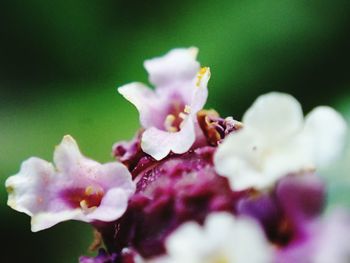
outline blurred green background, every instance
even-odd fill
[[[31,0],[23,1],[5,0],[0,3],[0,150],[0,185],[10,175],[17,173],[21,162],[32,155],[51,160],[54,147],[66,133],[73,135],[86,155],[103,162],[111,160],[111,145],[118,140],[131,138],[138,126],[138,117],[135,109],[117,94],[115,87],[136,80],[147,82],[147,76],[142,66],[143,60],[161,55],[175,47],[197,46],[200,50],[199,59],[203,65],[211,66],[212,76],[209,86],[210,95],[207,107],[215,108],[224,115],[232,115],[239,120],[244,111],[260,93],[275,90],[289,92],[300,100],[306,112],[317,105],[324,104],[332,105],[350,119],[350,1],[294,0],[273,0],[173,1],[105,0],[95,1],[83,0],[61,1]],[[6,205],[7,196],[5,189],[0,187],[0,223],[1,237],[5,244],[1,248],[1,262],[44,262],[65,263],[76,262],[79,255],[84,254],[92,239],[91,227],[83,223],[71,222],[60,224],[48,230],[34,234],[30,232],[29,217],[11,210]],[[349,151],[342,161],[328,171],[336,180],[330,179],[330,203],[349,203],[347,192],[350,188],[350,177],[346,178],[350,157]]]

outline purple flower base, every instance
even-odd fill
[[[248,194],[248,191],[242,192],[232,192],[226,178],[217,175],[214,171],[212,159],[215,148],[207,146],[194,150],[182,155],[174,155],[166,159],[148,166],[136,177],[137,183],[137,191],[130,201],[126,214],[119,220],[113,224],[99,226],[106,245],[109,251],[120,252],[125,247],[131,247],[138,251],[143,257],[151,257],[164,253],[164,242],[167,236],[182,223],[192,220],[202,223],[210,212],[223,211],[234,213],[237,201]]]

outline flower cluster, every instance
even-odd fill
[[[208,95],[207,87],[211,72],[208,67],[201,67],[196,59],[197,48],[174,49],[162,57],[147,60],[144,64],[154,90],[140,83],[132,83],[118,88],[119,93],[134,105],[139,112],[141,127],[132,140],[117,142],[113,147],[114,162],[101,164],[83,156],[73,138],[66,135],[54,153],[54,165],[41,159],[33,157],[23,162],[19,173],[7,179],[6,186],[9,194],[8,205],[15,210],[28,214],[31,218],[32,231],[44,230],[60,222],[73,219],[91,223],[105,244],[96,257],[81,256],[80,263],[295,263],[345,263],[350,261],[350,215],[340,210],[325,216],[326,186],[318,173],[320,168],[331,163],[341,153],[346,135],[346,124],[342,117],[330,107],[317,107],[304,118],[301,106],[296,99],[287,94],[274,92],[260,96],[247,111],[240,122],[231,117],[223,118],[215,111],[203,109]]]

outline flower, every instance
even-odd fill
[[[318,222],[322,214],[325,205],[326,195],[326,191],[324,183],[316,174],[309,173],[304,175],[297,174],[286,176],[279,180],[275,188],[270,192],[259,193],[240,200],[237,205],[237,210],[238,214],[252,217],[259,221],[264,230],[269,240],[281,250],[288,250],[290,247],[299,248],[304,246],[306,238],[309,234],[309,230],[310,226]],[[311,253],[305,254],[304,252],[303,257],[307,257]],[[296,263],[301,260],[295,260]]]
[[[44,160],[34,157],[30,158],[23,163],[18,174],[8,178],[5,184],[9,193],[8,204],[11,208],[31,216],[32,231],[39,231],[50,227],[60,222],[72,219],[86,222],[101,221],[112,221],[118,219],[126,210],[129,196],[135,192],[135,186],[131,179],[131,175],[125,166],[117,162],[102,164],[84,157],[81,153],[74,139],[70,136],[65,136],[59,146],[55,149],[54,158],[55,167],[50,163]]]
[[[214,213],[208,216],[203,227],[193,222],[186,223],[181,226],[170,235],[166,242],[166,246],[168,255],[154,262],[175,263],[214,263],[218,262],[237,263],[268,263],[272,262],[272,251],[263,234],[258,224],[247,218],[235,218],[230,214],[222,212],[223,213]]]
[[[229,135],[219,147],[214,157],[216,170],[220,175],[228,177],[232,188],[237,191],[252,187],[262,189],[271,186],[278,179],[290,173],[309,171],[328,164],[337,157],[344,144],[346,129],[346,124],[342,117],[333,109],[325,106],[317,107],[307,115],[304,121],[301,106],[295,98],[287,94],[272,92],[259,97],[243,117],[243,128]]]
[[[209,68],[204,68],[200,69],[200,65],[196,60],[196,56],[198,51],[196,48],[176,49],[172,50],[164,56],[145,61],[144,65],[149,74],[149,81],[156,86],[154,91],[143,84],[135,82],[122,86],[118,90],[126,99],[133,103],[139,112],[141,125],[145,130],[142,136],[141,146],[143,151],[150,155],[157,160],[161,160],[171,152],[179,154],[186,152],[194,144],[196,137],[196,126],[197,124],[196,113],[203,108],[208,95],[207,86],[210,76],[210,72]]]
[[[311,262],[314,263],[326,263],[330,262],[343,263],[349,262],[350,256],[350,218],[348,213],[338,210],[331,213],[324,218],[320,218],[312,224],[305,225],[304,236],[298,239],[292,241],[287,246],[276,251],[275,263],[292,263],[296,262],[307,263]]]

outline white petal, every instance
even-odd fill
[[[244,115],[243,119],[243,123],[247,126],[260,132],[264,136],[266,140],[277,143],[281,140],[283,140],[297,132],[302,128],[303,116],[301,107],[298,101],[290,95],[276,92],[272,92],[258,97],[251,107],[247,111]]]
[[[263,172],[264,157],[263,155],[265,146],[258,134],[246,127],[239,131],[231,134],[219,146],[214,156],[214,163],[216,172],[220,175],[227,177],[229,180],[231,188],[238,191],[253,187],[260,189],[265,187],[271,183],[271,178],[265,176]]]
[[[160,111],[156,109],[159,102],[155,94],[152,90],[142,83],[135,82],[133,83],[127,84],[119,88],[118,87],[118,91],[121,95],[135,106],[139,112],[141,125],[145,128],[152,127],[156,121],[157,115],[153,113],[156,113]]]
[[[59,172],[68,173],[70,172],[71,167],[73,167],[77,165],[83,157],[75,140],[69,135],[65,135],[67,136],[64,136],[61,142],[56,148],[54,152],[54,162]]]
[[[306,117],[304,130],[303,132],[303,136],[307,136],[310,142],[310,146],[313,150],[313,154],[315,158],[315,163],[319,166],[325,166],[337,158],[344,148],[347,130],[347,126],[345,121],[342,116],[333,109],[329,107],[324,106],[320,106],[311,111]]]
[[[207,67],[203,68],[202,68],[198,74],[196,79],[194,80],[196,81],[195,86],[193,90],[193,94],[191,99],[191,103],[190,107],[192,112],[195,113],[202,109],[204,106],[206,102],[208,95],[208,90],[207,85],[209,81],[211,75],[210,73],[210,69]]]
[[[293,137],[289,141],[282,143],[266,156],[264,163],[264,172],[267,177],[271,178],[271,185],[275,182],[280,178],[290,173],[298,173],[298,172],[314,170],[315,167],[312,155],[310,153],[309,144],[304,138],[300,136]]]
[[[181,226],[173,233],[170,236],[166,241],[166,246],[168,254],[174,259],[174,262],[195,263],[200,262],[201,255],[200,251],[204,252],[206,251],[202,251],[205,246],[205,242],[203,245],[203,241],[205,241],[204,233],[201,228],[197,223],[193,222],[188,222]]]
[[[172,50],[162,57],[153,58],[144,62],[144,66],[149,74],[149,81],[156,86],[159,87],[171,84],[174,82],[183,81],[187,81],[193,79],[196,75],[199,70],[200,66],[198,62],[196,61],[196,57],[198,52],[197,48],[181,48],[177,49]]]
[[[54,167],[49,163],[38,158],[33,157],[22,163],[19,173],[6,179],[5,185],[9,193],[8,200],[8,205],[15,210],[25,213],[30,216],[40,211],[46,207],[47,201],[52,197],[48,187],[52,182],[54,175]]]
[[[233,259],[232,262],[243,263],[269,263],[273,262],[273,256],[272,251],[267,241],[261,228],[257,223],[248,218],[238,218],[235,223],[233,235],[235,236],[234,249],[227,249],[226,251],[231,254],[229,258]]]
[[[232,230],[235,226],[235,223],[236,219],[230,214],[226,212],[220,212],[216,213],[210,214],[206,218],[204,227],[206,232],[207,238],[210,238],[212,244],[219,244],[220,246],[224,246],[226,241],[226,238],[231,239],[230,235],[233,234],[228,230]]]
[[[148,129],[144,132],[142,136],[141,147],[143,151],[150,155],[157,160],[160,160],[167,156],[171,151],[178,154],[181,154],[189,150],[193,144],[195,139],[195,133],[193,120],[191,115],[183,122],[183,126],[179,132],[168,132],[153,128]]]
[[[47,229],[61,222],[71,220],[73,219],[87,222],[86,218],[82,212],[81,209],[67,209],[65,210],[53,213],[49,212],[43,212],[33,215],[32,219],[31,220],[31,230],[32,232],[36,232]]]
[[[203,227],[193,222],[184,223],[169,236],[165,244],[168,254],[168,259],[161,262],[172,262],[176,263],[180,262],[187,263],[218,262],[239,263],[267,263],[272,262],[271,248],[265,238],[263,232],[258,224],[245,218],[239,218],[235,219],[233,215],[223,212],[221,213],[214,213],[208,216]]]

